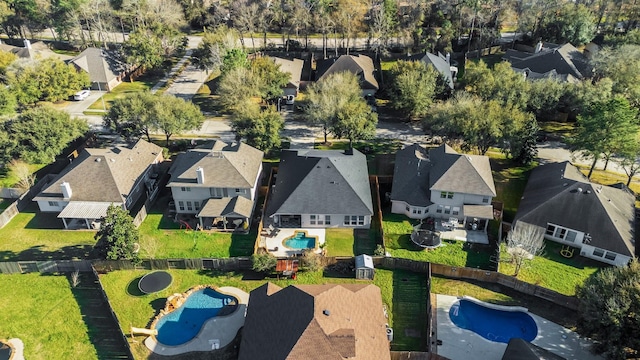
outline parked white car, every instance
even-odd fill
[[[286,95],[285,98],[285,104],[288,105],[292,105],[294,104],[295,96],[293,95]]]
[[[85,99],[91,94],[90,90],[81,90],[73,95],[73,99],[76,101],[81,101]]]

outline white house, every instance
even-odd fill
[[[170,171],[171,177],[167,186],[170,187],[175,204],[175,209],[178,214],[190,214],[198,218],[201,226],[206,229],[216,227],[225,229],[237,227],[244,222],[249,225],[251,214],[255,205],[259,180],[262,172],[262,164],[263,152],[243,143],[229,144],[220,141],[216,141],[206,148],[193,149],[179,155]]]
[[[163,160],[162,149],[158,146],[140,139],[135,145],[118,145],[102,149],[89,148],[85,149],[49,184],[34,198],[42,212],[56,212],[63,221],[65,228],[91,228],[97,226],[97,220],[106,215],[106,211],[110,204],[120,205],[125,209],[131,209],[144,193],[152,197],[157,191],[158,175],[156,165]]]
[[[634,255],[635,247],[635,196],[624,186],[617,187],[600,185],[592,183],[574,166],[568,162],[545,164],[536,168],[530,176],[514,221],[514,226],[520,222],[536,225],[545,229],[545,238],[574,249],[582,256],[613,265],[622,266],[627,264]]]
[[[484,156],[460,154],[445,144],[433,149],[427,150],[416,143],[397,152],[391,194],[392,212],[405,215],[414,219],[434,218],[449,219],[455,218],[471,230],[481,230],[485,231],[489,220],[493,218],[492,200],[496,193],[488,157]]]

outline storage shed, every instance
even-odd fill
[[[374,280],[374,267],[372,257],[368,255],[363,254],[355,257],[356,279],[365,279]]]

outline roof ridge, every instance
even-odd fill
[[[349,187],[357,197],[360,203],[364,208],[369,209],[369,208],[365,202],[366,201],[363,201],[362,197],[349,181],[347,180],[342,172],[339,167],[334,164],[329,158],[323,158],[328,160],[333,166],[339,174],[342,179],[347,183]],[[370,184],[368,184],[369,192],[371,191],[370,188]],[[369,176],[367,173],[367,181],[369,181]],[[368,171],[368,167],[367,165],[367,169]],[[366,158],[365,161],[366,163]]]
[[[498,195],[497,194],[495,190],[495,184],[493,190],[491,187],[485,178],[479,170],[475,165],[473,161],[472,162],[470,156],[478,157],[476,158],[481,158],[481,155],[476,155],[462,154],[460,155],[464,155],[465,160],[471,165],[482,180],[482,181],[486,186],[489,191],[495,194],[494,196]]]

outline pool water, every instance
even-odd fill
[[[284,241],[285,246],[291,249],[300,250],[304,249],[315,248],[316,244],[316,237],[307,237],[305,232],[296,232],[294,236],[289,238]]]
[[[158,332],[155,338],[163,344],[172,346],[181,345],[193,339],[199,332],[204,322],[213,317],[223,315],[227,315],[233,312],[237,306],[238,300],[232,296],[219,293],[213,289],[209,288],[205,288],[194,292],[188,297],[182,306],[158,319],[155,328]],[[224,314],[220,313],[224,308]]]
[[[491,341],[504,343],[508,343],[511,338],[520,338],[530,342],[536,338],[538,333],[538,329],[534,319],[528,313],[521,311],[512,311],[500,310],[486,307],[469,300],[462,299],[452,305],[449,312],[449,316],[453,323],[461,328],[473,331],[484,338]]]

